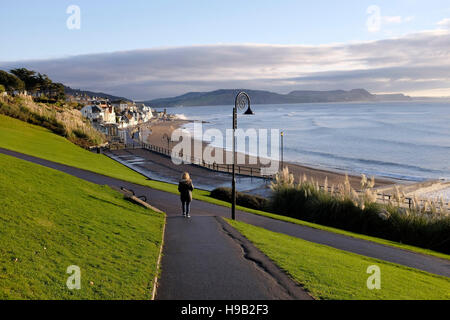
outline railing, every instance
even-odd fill
[[[203,159],[201,159],[191,156],[183,155],[183,153],[179,153],[177,159],[182,161],[188,163],[205,168],[210,170],[219,172],[232,173],[232,164],[220,164],[208,162]],[[113,148],[109,148],[109,150],[136,149],[145,149],[165,156],[172,157],[172,152],[170,149],[146,143],[133,142],[133,143],[124,144],[120,147]],[[248,166],[236,165],[236,174],[244,176],[257,177],[261,177],[261,168]]]
[[[232,173],[232,164],[218,164],[214,162],[213,163],[191,156],[184,155],[181,151],[177,156],[176,154],[178,160],[205,168],[214,171],[221,172]],[[261,177],[261,168],[248,166],[236,165],[235,171],[239,175],[254,177]],[[167,156],[172,157],[173,155],[171,150],[167,148],[162,147],[144,143],[142,143],[142,148],[154,152]]]
[[[132,143],[122,144],[124,143],[116,144],[110,145],[112,144],[110,144],[105,147],[105,149],[110,150],[115,150],[134,149],[141,149],[143,148],[142,144],[135,142],[136,143]]]

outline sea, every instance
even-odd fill
[[[362,174],[414,181],[422,181],[430,179],[450,180],[450,103],[438,102],[385,102],[381,103],[328,103],[269,105],[252,105],[254,116],[238,115],[238,127],[244,130],[251,129],[277,129],[284,132],[283,143],[283,158],[287,161],[317,168],[333,170],[355,174]],[[203,121],[203,129],[219,129],[225,137],[226,130],[232,127],[232,106],[173,107],[166,110],[170,113],[175,114],[182,119]],[[226,147],[225,143],[212,141],[213,145]],[[185,125],[187,130],[193,130],[193,123]],[[252,153],[250,149],[246,149],[247,153]]]

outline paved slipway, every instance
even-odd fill
[[[94,183],[132,189],[138,196],[145,195],[149,203],[167,213],[167,222],[162,263],[162,272],[156,298],[157,299],[311,299],[300,287],[291,281],[249,242],[220,218],[230,216],[230,208],[194,200],[191,207],[192,219],[181,218],[179,199],[177,195],[161,191],[87,171],[0,148],[0,153],[6,154],[61,171]],[[403,265],[436,274],[450,277],[450,261],[346,236],[272,219],[249,213],[237,211],[238,220],[274,231],[343,250]]]

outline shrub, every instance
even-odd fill
[[[347,176],[343,184],[329,188],[325,180],[324,187],[320,188],[316,180],[307,180],[305,176],[295,185],[293,176],[286,169],[277,175],[271,186],[273,192],[268,208],[271,212],[311,222],[378,237],[434,250],[450,254],[450,216],[442,200],[437,203],[430,201],[422,208],[415,199],[411,209],[402,207],[404,195],[397,190],[394,195],[394,201],[387,204],[376,203],[377,199],[375,189],[373,191],[374,179],[369,180],[363,175],[361,181],[361,189],[358,193],[351,187]]]
[[[88,139],[88,135],[86,133],[79,129],[75,129],[72,131],[75,136],[80,139]]]
[[[105,140],[104,135],[96,130],[89,122],[84,120],[80,112],[77,110],[67,107],[61,103],[57,103],[51,106],[40,103],[35,103],[30,97],[22,96],[11,98],[0,98],[0,113],[35,125],[41,126],[48,129],[54,133],[65,137],[72,142],[83,147],[88,147],[102,144]]]
[[[268,200],[264,198],[259,196],[251,195],[239,192],[236,192],[236,204],[244,207],[259,210],[264,210],[267,208]],[[216,188],[210,193],[211,197],[224,201],[228,202],[232,202],[232,192],[231,188]]]

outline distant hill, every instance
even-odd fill
[[[193,92],[175,97],[144,101],[145,104],[153,107],[194,106],[232,105],[238,92],[243,91],[247,92],[251,98],[252,104],[280,104],[303,103],[319,103],[342,102],[388,101],[409,101],[411,98],[402,94],[390,94],[380,95],[372,94],[366,90],[362,89],[356,89],[348,91],[341,90],[327,91],[294,91],[287,94],[280,94],[267,91],[255,90],[234,89],[228,90],[222,89],[210,92]]]
[[[77,89],[73,89],[67,86],[64,86],[65,92],[65,94],[74,95],[78,94],[79,95],[86,95],[90,97],[98,97],[108,99],[112,101],[116,100],[131,101],[130,99],[123,97],[116,96],[100,92],[95,92]]]

